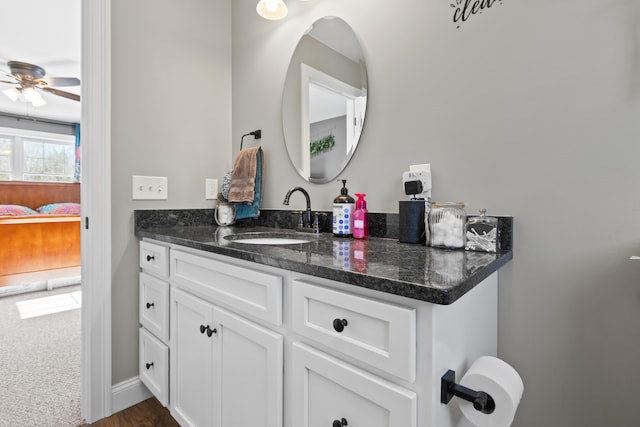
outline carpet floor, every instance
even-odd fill
[[[60,295],[63,300],[66,294],[70,294],[69,298],[77,300],[81,286],[77,285],[52,290],[4,297],[0,299],[0,427],[74,427],[82,425],[80,410],[81,376],[81,316],[80,309],[69,305],[69,301],[64,301],[65,306],[58,312],[44,310],[42,315],[33,314],[25,315],[25,305],[37,306],[40,301],[52,301],[49,297]],[[39,301],[25,303],[35,299]]]

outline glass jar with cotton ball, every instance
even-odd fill
[[[429,244],[431,247],[451,249],[460,249],[465,247],[465,228],[466,220],[465,203],[461,202],[449,202],[445,203],[432,203],[429,215]]]

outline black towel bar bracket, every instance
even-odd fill
[[[482,391],[475,391],[461,385],[455,383],[455,371],[449,369],[441,378],[441,403],[446,404],[455,396],[472,403],[475,409],[485,414],[490,414],[494,412],[495,408],[495,401],[490,395]]]
[[[243,141],[244,137],[249,136],[249,135],[254,136],[255,139],[261,139],[261,131],[262,130],[258,129],[242,136],[241,138],[240,151],[242,151]]]

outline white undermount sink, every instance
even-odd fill
[[[311,240],[300,237],[275,233],[248,233],[244,234],[236,234],[223,237],[230,242],[237,243],[259,245],[285,245],[309,243]]]

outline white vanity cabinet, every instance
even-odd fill
[[[471,427],[461,413],[455,400],[447,405],[440,403],[441,376],[450,369],[457,371],[459,380],[475,359],[483,355],[497,355],[497,274],[493,274],[451,305],[440,305],[366,289],[308,275],[291,274],[290,305],[284,308],[291,313],[292,342],[285,369],[290,374],[286,384],[289,389],[285,403],[287,427],[379,426],[394,427]]]
[[[168,279],[158,274],[165,269],[152,241],[141,242],[141,262],[154,263],[154,270],[143,269],[141,276],[141,379],[160,400],[164,389],[171,413],[182,426],[223,427],[330,427],[353,426],[382,427],[469,427],[456,403],[440,404],[440,378],[450,368],[461,377],[477,357],[497,353],[497,273],[492,274],[450,305],[440,305],[273,267],[172,244],[166,255]],[[168,291],[168,335],[165,318],[148,307],[162,307],[165,284]]]
[[[167,406],[169,401],[169,258],[169,247],[159,244],[143,241],[140,245],[140,253],[139,262],[142,270],[139,275],[139,321],[141,326],[139,332],[139,375],[141,380],[163,405]]]
[[[417,396],[415,392],[366,371],[362,367],[371,366],[410,382],[415,381],[416,369],[416,310],[387,302],[309,283],[310,280],[294,279],[291,286],[292,302],[292,327],[299,337],[318,348],[313,348],[300,342],[294,342],[292,352],[292,382],[293,390],[291,402],[293,425],[309,427],[360,425],[371,427],[391,427],[396,426],[417,427]],[[331,355],[346,356],[358,361],[358,367]]]
[[[173,416],[183,426],[241,427],[246,426],[283,427],[283,336],[246,318],[246,309],[258,317],[269,318],[281,322],[281,296],[279,304],[269,293],[281,295],[282,277],[255,271],[173,249],[171,255],[172,273],[170,339],[171,354],[170,409]],[[218,306],[225,301],[229,309]],[[279,308],[280,314],[274,315]],[[217,298],[211,296],[222,294]]]

